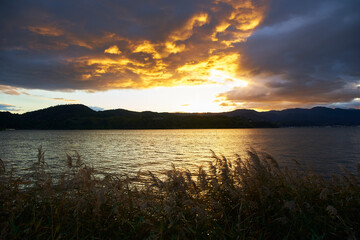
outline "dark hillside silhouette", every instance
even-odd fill
[[[226,113],[227,116],[234,116],[243,117],[247,119],[251,119],[259,121],[267,121],[278,125],[279,126],[326,126],[343,125],[347,126],[356,125],[360,125],[360,110],[356,109],[334,109],[323,107],[315,107],[311,109],[288,109],[280,111],[258,112],[251,110],[236,110],[232,112]]]
[[[250,128],[273,127],[308,126],[327,126],[342,125],[347,126],[360,125],[360,110],[354,109],[333,109],[322,107],[315,107],[311,109],[290,109],[279,111],[258,112],[253,110],[241,109],[229,112],[219,113],[160,113],[147,111],[143,112],[137,112],[120,109],[101,111],[97,112],[86,106],[79,104],[73,105],[61,105],[22,114],[14,114],[7,112],[0,112],[0,129],[7,129],[11,128],[20,129],[180,129],[203,128]]]

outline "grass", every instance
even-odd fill
[[[215,155],[213,163],[206,167],[201,167],[195,172],[174,168],[166,172],[166,176],[157,176],[151,173],[139,173],[137,177],[119,176],[99,172],[83,163],[80,155],[71,156],[67,154],[67,169],[59,179],[53,179],[47,169],[44,152],[39,147],[38,162],[34,163],[32,174],[22,177],[15,177],[11,171],[6,171],[4,163],[0,160],[0,239],[7,239],[360,239],[360,164],[357,169],[357,176],[344,169],[342,175],[324,178],[299,164],[297,169],[280,168],[277,162],[270,156],[260,157],[253,151],[249,151],[245,160],[238,157],[232,161]]]

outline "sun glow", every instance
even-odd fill
[[[256,4],[251,0],[214,0],[193,9],[187,14],[180,13],[176,9],[179,3],[174,2],[174,8],[169,8],[161,21],[153,19],[152,12],[138,19],[131,11],[125,16],[113,16],[114,22],[119,17],[119,25],[107,22],[107,17],[98,18],[98,22],[93,27],[75,23],[71,25],[61,21],[55,21],[56,17],[47,16],[54,21],[42,21],[24,22],[22,29],[26,30],[28,37],[19,51],[29,49],[49,54],[49,61],[53,61],[59,67],[52,67],[52,64],[43,64],[42,79],[48,79],[52,81],[51,89],[61,89],[58,91],[41,93],[60,99],[64,96],[63,89],[71,91],[67,97],[91,106],[98,106],[105,109],[122,108],[133,110],[200,112],[216,112],[234,108],[231,102],[217,101],[219,94],[230,91],[234,88],[242,88],[249,92],[254,82],[247,79],[249,75],[241,65],[241,54],[236,43],[245,42],[265,16],[266,4]],[[34,81],[48,89],[49,84],[39,81],[36,76]],[[0,85],[0,93],[14,93],[11,89],[2,90]],[[60,80],[56,80],[61,73],[67,81]],[[178,16],[182,19],[176,22]],[[48,100],[51,106],[53,100]],[[36,70],[32,75],[37,76]],[[23,98],[30,97],[24,94]],[[110,1],[108,7],[112,8]],[[122,22],[127,23],[122,27]]]
[[[208,79],[217,83],[221,83],[225,84],[228,83],[231,85],[239,87],[245,87],[249,84],[248,83],[247,81],[237,79],[231,76],[227,73],[226,72],[215,69],[213,69],[210,71],[210,75]]]

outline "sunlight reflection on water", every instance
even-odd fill
[[[45,151],[45,158],[50,168],[54,171],[62,170],[65,165],[66,153],[73,154],[75,150],[81,155],[85,163],[99,169],[114,173],[135,173],[139,170],[158,172],[171,168],[171,161],[176,166],[192,170],[212,160],[211,149],[217,154],[226,156],[228,158],[235,158],[235,153],[245,157],[247,149],[253,148],[260,153],[268,153],[277,159],[281,165],[293,166],[291,159],[295,159],[302,163],[310,166],[320,172],[328,174],[339,171],[339,164],[343,165],[353,171],[355,165],[360,162],[360,128],[350,127],[346,128],[293,128],[271,129],[241,129],[181,130],[106,130],[58,131],[0,131],[0,158],[3,159],[8,169],[13,167],[24,173],[36,159],[37,149],[41,144]]]

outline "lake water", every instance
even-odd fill
[[[179,167],[193,169],[212,161],[212,155],[211,150],[230,159],[235,158],[235,154],[246,156],[246,151],[252,148],[261,154],[265,152],[276,158],[281,165],[293,166],[293,159],[312,167],[317,171],[326,174],[339,173],[339,165],[343,165],[354,173],[356,164],[360,162],[360,127],[345,127],[343,128],[291,128],[269,129],[235,129],[183,130],[87,130],[75,131],[71,130],[57,131],[0,131],[0,158],[5,162],[7,169],[14,167],[18,172],[23,173],[37,160],[37,149],[41,144],[45,152],[45,159],[52,171],[58,171],[64,168],[66,160],[66,153],[73,154],[76,150],[81,156],[85,163],[99,169],[115,173],[123,173],[132,174],[141,169],[145,171],[149,170],[158,173],[170,168],[172,163]]]

